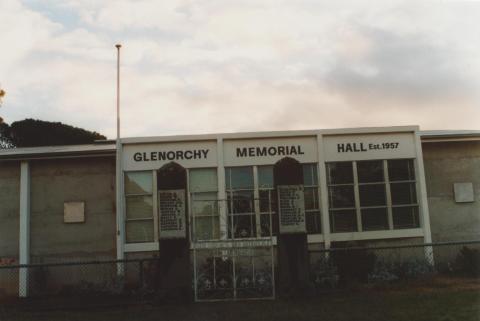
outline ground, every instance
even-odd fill
[[[325,320],[338,321],[349,320],[362,321],[385,320],[394,321],[407,320],[411,321],[422,320],[454,321],[458,320],[467,321],[480,320],[480,279],[438,279],[430,282],[379,287],[364,287],[320,294],[314,298],[302,299],[280,299],[273,301],[254,301],[178,304],[168,304],[162,305],[142,304],[115,306],[109,305],[91,306],[86,307],[79,305],[58,309],[56,305],[44,306],[19,304],[9,305],[3,304],[0,309],[0,321],[20,321],[38,320],[51,321],[70,320],[95,321],[99,320],[132,321],[138,320],[147,321],[154,320],[177,321],[220,321],[271,320],[280,321]]]

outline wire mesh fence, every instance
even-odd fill
[[[348,243],[334,245],[333,249],[309,250],[311,289],[325,291],[360,283],[380,283],[412,280],[434,275],[480,277],[480,240],[468,242],[456,242],[376,247],[366,247],[354,246]],[[0,266],[0,299],[8,297],[66,297],[88,296],[92,297],[111,296],[122,296],[140,299],[155,298],[162,289],[161,278],[162,262],[159,258],[149,257],[124,260],[114,260],[92,261]],[[192,279],[191,298],[199,300],[264,298],[281,297],[281,293],[275,294],[275,288],[279,288],[278,280],[275,276],[278,266],[275,250],[265,247],[221,248],[196,249],[197,257],[192,253],[190,270]]]
[[[476,277],[480,276],[480,241],[469,241],[467,242],[450,242],[393,246],[371,247],[352,246],[352,244],[345,243],[341,246],[322,250],[310,251],[311,280],[314,287],[322,290],[342,287],[360,283],[381,283],[410,280],[441,274],[445,276],[459,276]]]

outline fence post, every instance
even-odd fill
[[[144,277],[143,264],[143,260],[140,260],[139,263],[139,273],[140,283],[140,287],[143,288],[144,284]]]

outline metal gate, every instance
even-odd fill
[[[193,252],[193,284],[195,301],[214,301],[260,299],[273,299],[275,295],[275,272],[273,238],[271,230],[269,236],[264,236],[245,238],[235,238],[235,233],[222,233],[213,232],[202,233],[205,237],[200,236],[195,231],[204,231],[196,225],[210,226],[214,229],[225,225],[225,221],[233,224],[233,219],[222,218],[221,215],[215,215],[211,213],[218,213],[218,206],[222,201],[215,200],[197,199],[191,194],[191,236]],[[269,225],[272,226],[271,217]]]

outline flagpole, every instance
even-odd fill
[[[116,44],[115,46],[117,50],[117,70],[116,103],[116,175],[116,223],[117,229],[116,238],[117,260],[124,260],[124,247],[125,231],[123,209],[123,185],[122,154],[122,145],[120,141],[120,54],[121,44]],[[117,264],[117,274],[122,276],[124,271],[123,264]]]

